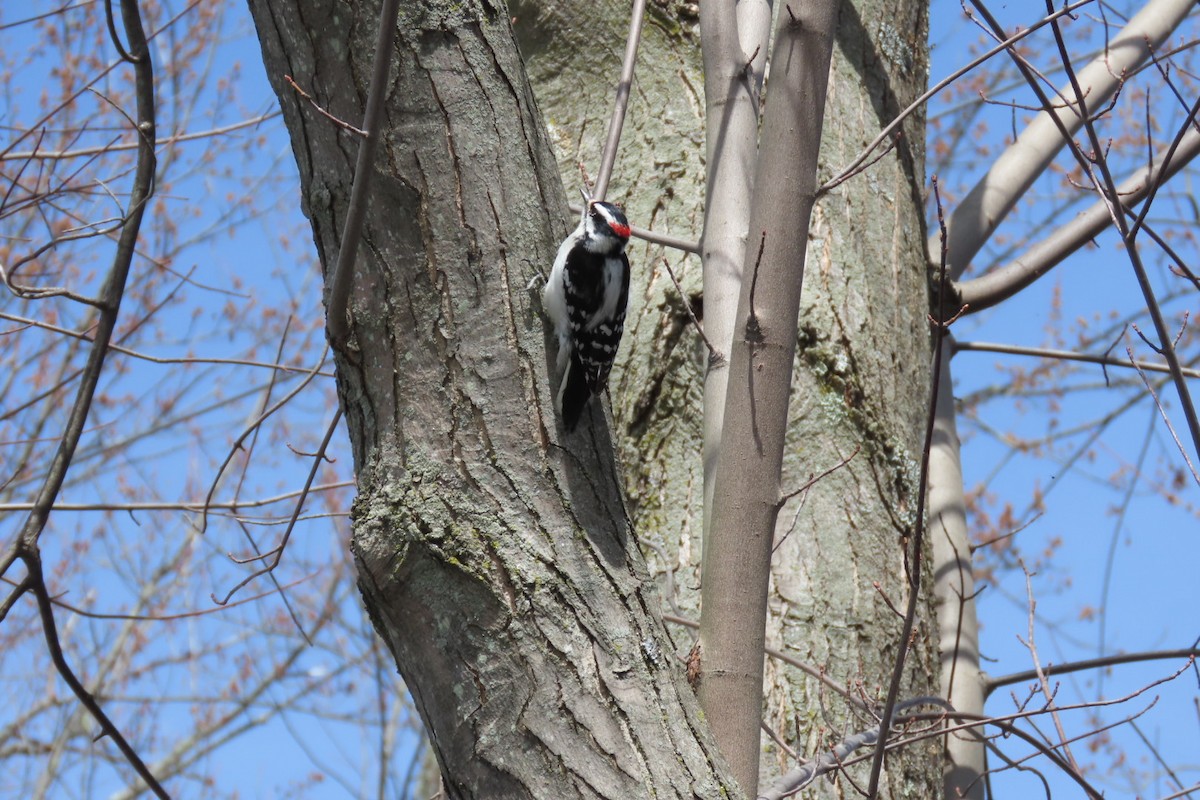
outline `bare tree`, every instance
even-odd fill
[[[0,506],[3,510],[0,663],[7,681],[0,723],[0,794],[24,797],[145,795],[147,785],[174,795],[217,795],[210,766],[256,734],[298,741],[283,761],[310,767],[274,777],[280,787],[342,781],[352,792],[403,785],[414,717],[368,628],[352,586],[345,531],[329,521],[346,518],[352,485],[346,468],[313,455],[333,417],[330,367],[322,359],[323,331],[307,248],[296,246],[289,191],[295,184],[290,153],[263,148],[264,137],[282,134],[278,111],[221,49],[252,32],[247,18],[212,5],[124,3],[6,6],[3,19],[5,126],[0,150],[1,392]],[[257,568],[256,552],[270,553],[299,503],[303,506],[289,558],[277,572],[215,604]],[[321,725],[370,743],[374,757],[350,769],[324,745],[303,753]],[[294,254],[286,272],[268,264],[290,249]],[[315,465],[315,478],[305,502],[299,488]],[[240,260],[230,260],[225,241],[240,247]],[[326,455],[348,462],[337,443]]]
[[[257,131],[279,113],[260,107],[232,115],[239,77],[214,73],[228,19],[207,6],[124,3],[56,7],[18,21],[61,57],[38,114],[23,114],[1,156],[6,331],[3,508],[22,517],[2,542],[4,670],[29,688],[53,668],[53,686],[25,692],[0,724],[0,758],[20,767],[20,795],[223,795],[213,764],[257,730],[286,730],[304,762],[273,779],[304,795],[329,778],[347,796],[415,795],[421,750],[407,732],[419,716],[448,797],[1005,796],[1019,772],[1049,793],[1185,796],[1194,789],[1150,728],[1176,717],[1191,641],[1127,648],[1101,601],[1096,647],[1069,658],[1044,609],[1059,577],[1089,579],[1060,560],[1087,531],[1044,534],[1057,509],[1038,477],[1084,474],[1113,505],[1103,599],[1141,496],[1193,518],[1200,430],[1189,394],[1196,245],[1185,185],[1197,138],[1193,43],[1178,34],[1193,8],[1182,0],[1009,9],[889,0],[718,4],[553,2],[251,2],[259,46],[288,134],[321,269],[305,277],[307,247],[283,241],[279,289],[265,290],[252,257],[215,272],[203,254],[215,237],[274,221],[295,195],[277,192]],[[567,227],[575,184],[595,178],[597,192],[624,205],[639,237],[626,339],[607,397],[568,435],[552,412],[553,356],[535,289]],[[1124,256],[1129,290],[1074,323],[1044,278],[1109,236]],[[937,38],[951,12],[978,47],[929,87],[929,15]],[[997,593],[1017,608],[1020,666],[985,672]],[[990,315],[1037,314],[1045,342],[1013,322],[987,342]],[[239,188],[210,222],[181,221],[212,208],[219,174]],[[1034,360],[992,376],[976,365],[981,351]],[[1036,408],[1042,432],[995,411],[1003,403]],[[997,494],[1009,462],[1034,474],[1033,484]],[[1141,440],[1112,434],[1136,408],[1148,412]],[[977,476],[994,441],[1004,446],[992,476]],[[1150,665],[1131,685],[1108,671]],[[1107,449],[1117,451],[1112,475],[1094,474]]]

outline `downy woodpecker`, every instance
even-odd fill
[[[567,432],[574,430],[590,397],[603,389],[622,337],[630,280],[630,266],[624,250],[630,236],[630,227],[623,212],[612,204],[594,200],[584,191],[585,206],[580,224],[561,244],[543,294],[543,305],[553,325],[557,338],[557,372],[561,376],[555,404]]]

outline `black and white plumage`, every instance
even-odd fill
[[[555,405],[567,431],[574,429],[590,397],[603,389],[616,354],[623,331],[630,281],[630,266],[624,251],[631,229],[623,212],[612,204],[589,199],[586,203],[580,224],[561,244],[543,294],[543,305],[554,327],[558,343],[557,363],[560,382]]]

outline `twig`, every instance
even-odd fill
[[[313,109],[342,129],[364,138],[368,138],[368,131],[355,126],[335,115],[322,106],[307,92],[296,83],[292,76],[284,74],[283,78],[303,99],[307,100]]]
[[[116,28],[112,7],[112,0],[104,0],[106,23],[111,41],[121,58],[125,61],[131,63],[136,63],[137,59],[133,58],[125,49]]]
[[[612,173],[628,104],[646,5],[646,0],[634,0],[631,12],[630,25],[614,107],[610,120],[600,166],[593,193],[594,200],[604,201]]]
[[[1161,800],[1173,800],[1191,795],[1194,792],[1200,791],[1200,783],[1196,783],[1190,787],[1182,789],[1169,795],[1164,796]]]
[[[270,565],[256,571],[230,589],[222,599],[218,599],[214,593],[210,595],[212,600],[219,605],[226,605],[236,592],[256,578],[264,574],[271,574],[281,561],[282,555],[289,541],[296,522],[300,515],[305,501],[318,471],[324,460],[324,454],[342,416],[342,410],[339,406],[313,459],[313,463],[288,525],[283,534],[280,543],[273,550],[251,559],[239,560],[230,555],[231,559],[239,563],[245,563],[274,556],[274,559]],[[305,633],[305,639],[311,642]]]
[[[694,254],[700,254],[701,250],[700,243],[695,240],[666,234],[637,226],[630,225],[631,237],[655,244],[659,244],[674,249]],[[577,216],[583,213],[583,208],[580,204],[568,203],[568,209]],[[585,178],[585,186],[587,182]]]
[[[795,750],[787,744],[787,742],[772,728],[764,720],[761,724],[761,730],[766,733],[771,740],[790,758],[794,760],[799,760],[799,756]]]
[[[988,352],[1044,358],[1050,358],[1109,366],[1133,368],[1151,372],[1170,374],[1171,370],[1168,365],[1138,360],[1126,360],[1104,355],[1097,355],[1056,349],[1029,347],[999,343],[967,341],[956,341],[954,345],[955,352]],[[1188,368],[1181,368],[1181,373],[1190,378],[1200,378],[1200,370]]]
[[[55,503],[52,510],[67,511],[119,511],[123,512],[172,510],[193,512],[202,510],[206,507],[211,511],[216,509],[225,510],[244,509],[269,505],[293,498],[300,494],[299,489],[288,493],[250,500],[212,502],[196,501],[159,501],[124,503]],[[355,481],[349,480],[319,485],[312,488],[310,493],[355,487]],[[0,512],[17,511],[30,511],[33,507],[33,503],[0,503]]]
[[[1067,740],[1067,736],[1061,720],[1061,714],[1055,703],[1055,696],[1057,689],[1051,690],[1048,677],[1041,663],[1035,640],[1036,601],[1032,587],[1032,576],[1022,560],[1019,565],[1024,573],[1028,608],[1027,637],[1026,645],[1033,663],[1038,685],[1046,700],[1045,707],[1049,712],[1068,762],[1074,770],[1081,771]]]
[[[58,597],[50,597],[53,605],[73,614],[92,619],[133,621],[144,622],[168,622],[204,616],[221,612],[226,609],[232,608],[265,598],[285,589],[293,588],[316,577],[318,573],[312,573],[282,586],[278,589],[273,589],[229,603],[217,608],[200,609],[188,612],[155,615],[110,613],[89,611],[70,604]],[[10,579],[2,578],[1,580],[10,585],[14,584]],[[18,590],[23,591],[22,584],[17,584],[14,593]],[[0,613],[0,622],[4,615]],[[1,613],[6,609],[0,608]]]
[[[339,349],[344,346],[349,336],[349,298],[353,280],[354,266],[367,209],[370,178],[374,171],[374,153],[380,137],[384,104],[387,93],[387,77],[399,4],[399,0],[382,0],[371,78],[364,117],[365,130],[359,147],[347,213],[342,232],[337,262],[329,282],[327,314],[327,332],[331,343]]]
[[[1165,173],[1169,168],[1186,135],[1193,131],[1193,127],[1200,111],[1200,96],[1190,108],[1187,117],[1182,124],[1163,157],[1159,171]],[[1150,209],[1159,189],[1165,181],[1152,181],[1145,201],[1134,223],[1130,228],[1130,237],[1135,238],[1149,214]],[[1153,171],[1153,162],[1147,166],[1147,171]],[[1152,129],[1147,125],[1147,132]]]
[[[312,646],[313,642],[306,632],[288,596],[275,574],[271,572],[269,576],[281,599],[293,623],[308,645]],[[233,493],[235,501],[240,497],[248,472],[252,457],[258,441],[261,427],[256,427],[241,465],[241,473],[238,478],[236,487]],[[276,362],[281,359],[285,348],[287,336],[290,330],[292,319],[290,314],[281,334],[275,357]],[[265,407],[269,402],[278,377],[278,372],[272,372],[263,395],[262,406]],[[259,548],[247,525],[235,516],[236,524],[253,549],[258,552]]]
[[[944,324],[934,326],[934,349],[930,390],[919,478],[911,555],[908,559],[908,596],[898,651],[880,722],[880,730],[889,731],[896,708],[906,659],[914,628],[921,583],[921,572],[929,464],[936,419],[936,401],[938,396],[946,328]],[[932,181],[940,234],[940,256],[939,285],[945,285],[947,269],[947,232],[937,176]],[[884,757],[886,736],[882,736],[874,751],[867,793],[870,798],[877,797]],[[945,319],[945,291],[938,293],[937,320]]]
[[[1176,432],[1157,395],[1153,389],[1145,374],[1135,363],[1134,365],[1154,402],[1167,428],[1195,482],[1200,486],[1200,475],[1182,444]],[[1133,362],[1132,350],[1127,347],[1126,350],[1131,362]]]
[[[1164,759],[1158,747],[1149,740],[1134,719],[1129,719],[1129,725],[1150,753],[1163,771],[1185,795],[1190,794],[1192,790],[1187,790],[1175,770]]]
[[[970,545],[970,552],[973,554],[978,550],[998,543],[1015,536],[1027,529],[1042,517],[1043,513],[1039,513],[1024,523],[1004,533],[985,539],[975,542]]]
[[[1051,15],[1005,39],[994,47],[937,83],[916,99],[885,127],[848,166],[821,186],[817,192],[818,196],[822,195],[870,165],[864,163],[879,145],[891,138],[903,122],[930,99],[964,75],[1046,25],[1054,18],[1072,12],[1096,0],[1081,0],[1056,11]],[[872,163],[878,160],[878,156]]]
[[[242,443],[258,426],[302,391],[317,374],[325,359],[328,349],[327,344],[318,362],[307,374],[300,384],[274,404],[259,415],[240,435],[233,443],[225,459],[219,467],[208,492],[202,510],[200,533],[206,531],[208,509],[220,483],[224,471],[232,461],[241,448]]]
[[[847,465],[861,451],[861,445],[857,445],[852,453],[824,471],[814,476],[810,476],[809,480],[797,489],[782,495],[779,500],[779,505],[782,506],[790,499],[807,491],[819,481]]]
[[[1053,91],[1055,101],[1051,101],[1034,71],[1012,46],[1006,50],[1018,64],[1022,77],[1032,88],[1043,108],[1025,127],[1014,142],[1001,153],[988,170],[960,202],[949,222],[951,269],[952,278],[960,278],[992,233],[1036,179],[1046,171],[1064,146],[1074,147],[1073,134],[1090,121],[1086,104],[1080,104],[1078,96],[1070,105],[1077,113],[1058,113],[1052,110],[1058,100],[1064,100],[1073,90]],[[1148,59],[1149,45],[1165,40],[1195,4],[1187,0],[1148,0],[1142,8],[1113,40],[1110,46],[1094,57],[1083,70],[1090,88],[1088,102],[1100,107],[1122,87],[1115,76],[1136,69]],[[986,21],[996,42],[1004,40],[1008,35],[979,0],[970,0],[971,4]],[[936,243],[931,236],[928,247],[931,253],[936,252]],[[1063,69],[1069,71],[1069,63],[1063,63]],[[1097,146],[1093,152],[1103,153]]]
[[[709,364],[710,368],[723,365],[727,362],[725,355],[717,350],[708,339],[699,320],[696,316],[686,294],[683,290],[666,258],[662,257],[661,261],[666,269],[676,289],[680,296],[685,309],[692,323],[704,342],[709,352]]]
[[[774,544],[772,548],[772,555],[778,550],[795,529],[800,514],[806,502],[809,490],[820,480],[848,463],[859,451],[862,445],[857,445],[853,453],[848,457],[816,477],[811,474],[808,481],[797,489],[781,496],[778,505],[781,510],[786,502],[797,495],[801,498],[794,515],[792,524],[784,534]]]
[[[103,710],[93,695],[83,686],[67,662],[59,640],[50,597],[45,585],[40,556],[37,552],[27,552],[21,557],[28,571],[27,580],[37,602],[49,654],[59,675],[99,725],[105,736],[111,739],[128,762],[156,796],[165,800],[170,800],[170,796],[147,767],[138,754]],[[134,5],[136,0],[123,0],[123,6]]]
[[[975,721],[940,730],[936,735],[990,725],[999,729],[1007,736],[1014,736],[1023,740],[1035,749],[1035,753],[1019,760],[1005,759],[1013,767],[1019,768],[1022,761],[1028,760],[1039,754],[1045,757],[1082,788],[1090,800],[1103,800],[1103,796],[1093,787],[1079,771],[1072,768],[1054,749],[1065,743],[1047,744],[1028,732],[1010,723],[1010,719],[1028,718],[1038,714],[1046,713],[1046,709],[1040,708],[1001,718],[993,718],[956,712],[940,715]],[[912,739],[895,742],[886,746],[890,751],[930,737],[928,733]],[[919,720],[931,718],[926,714],[906,715],[905,719]],[[1092,735],[1090,731],[1068,741],[1076,741]],[[1047,788],[1047,798],[1050,794],[1048,784],[1038,771],[1032,770],[1040,777]],[[1104,727],[1111,728],[1123,722]],[[1124,698],[1118,702],[1123,702],[1130,698]],[[1116,704],[1106,702],[1101,705]]]
[[[19,160],[64,160],[108,154],[138,148],[140,140],[136,139],[132,141],[118,143],[114,140],[108,145],[59,151],[49,151],[38,149],[0,154],[0,161]],[[180,142],[189,142],[205,138],[218,137],[248,127],[253,127],[280,116],[282,112],[277,108],[254,117],[227,125],[189,133],[175,133],[170,136],[156,139],[157,148],[169,147]]]
[[[273,363],[243,359],[191,357],[163,357],[155,356],[110,343],[108,350],[134,358],[157,364],[209,364],[263,368],[291,373],[311,373],[313,368],[300,366],[290,366],[277,361]],[[0,319],[10,321],[25,326],[38,328],[91,343],[94,337],[88,332],[71,330],[42,321],[0,311]],[[322,377],[334,377],[333,372],[317,372]],[[15,331],[3,331],[0,335],[12,333]]]
[[[1180,648],[1182,649],[1119,654],[1059,664],[1049,664],[1042,667],[1042,674],[1046,676],[1054,676],[1124,664],[1177,658],[1200,659],[1200,647]],[[989,694],[996,689],[1005,686],[1037,680],[1039,676],[1038,671],[1032,669],[986,679],[984,685],[985,694]]]

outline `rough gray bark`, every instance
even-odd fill
[[[427,727],[451,797],[719,797],[730,788],[662,627],[656,590],[642,562],[617,487],[612,444],[600,419],[566,442],[560,441],[552,411],[543,323],[525,285],[536,270],[547,271],[564,227],[564,194],[512,37],[508,10],[492,4],[425,2],[402,9],[383,141],[351,301],[352,339],[337,358],[340,399],[346,411],[358,481],[353,543],[365,602],[399,666]],[[377,9],[372,3],[251,0],[267,67],[281,100],[301,173],[304,205],[326,270],[333,262],[357,141],[304,105],[281,81],[289,73],[330,112],[351,122],[361,118]]]
[[[610,382],[614,429],[629,512],[645,556],[680,613],[697,619],[703,478],[700,460],[701,391],[707,354],[660,259],[668,258],[690,301],[703,314],[699,258],[636,240],[629,245],[633,282],[624,338]],[[650,3],[620,151],[608,198],[624,206],[633,224],[695,240],[701,233],[704,183],[704,104],[698,19],[685,2],[655,3]],[[580,162],[592,172],[598,163],[628,25],[629,4],[620,0],[557,0],[553,2],[513,2],[518,40],[539,104],[545,116],[569,197],[580,183]],[[687,631],[673,629],[678,657],[686,654],[692,643]]]
[[[908,123],[898,151],[820,200],[814,220],[794,376],[784,489],[794,488],[861,444],[864,450],[844,469],[815,486],[797,517],[798,498],[784,507],[779,519],[767,637],[771,646],[789,648],[845,686],[862,680],[871,696],[888,678],[901,623],[871,585],[877,579],[894,603],[903,603],[902,535],[912,530],[923,418],[929,383],[925,251],[921,193],[924,179],[924,120],[917,116]],[[619,439],[629,509],[650,564],[685,616],[697,617],[702,502],[700,393],[707,353],[684,316],[666,275],[647,266],[656,248],[634,247],[634,289],[627,332],[612,383],[614,434]],[[613,192],[636,223],[698,238],[703,180],[702,78],[696,21],[681,3],[652,4]],[[820,166],[821,179],[836,173],[897,113],[923,90],[927,76],[925,2],[917,0],[843,2]],[[565,1],[514,6],[521,45],[569,187],[578,181],[577,159],[597,161],[604,129],[600,106],[580,86],[596,86],[595,74],[617,75],[628,6],[622,2]],[[804,754],[814,755],[836,735],[871,727],[824,687],[787,666],[767,661],[767,720]],[[941,757],[937,745],[889,755],[889,789],[899,796],[932,797],[940,792]],[[912,695],[928,694],[938,684],[935,648],[924,625],[912,664]],[[764,776],[793,765],[769,742],[764,748]],[[700,300],[693,258],[682,267],[685,288]],[[805,797],[853,791],[822,781],[805,789]],[[596,58],[578,59],[582,40],[604,44]],[[689,642],[680,634],[677,646],[685,653]]]

